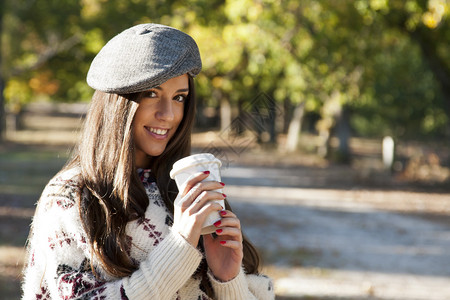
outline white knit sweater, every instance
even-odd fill
[[[106,273],[97,259],[91,256],[91,248],[87,242],[87,238],[80,219],[78,204],[86,194],[80,187],[79,173],[76,168],[59,174],[48,183],[40,199],[32,225],[32,231],[28,247],[29,260],[24,272],[23,299],[105,299],[109,300],[120,299],[166,299],[181,300],[188,299],[197,300],[210,299],[200,289],[200,279],[192,277],[202,260],[202,253],[192,246],[176,232],[171,230],[172,216],[166,208],[155,183],[147,181],[148,173],[140,173],[149,199],[149,204],[144,218],[129,222],[126,228],[127,237],[130,243],[129,256],[139,263],[139,269],[129,276],[122,278],[114,278]],[[246,275],[242,269],[240,275],[228,282],[219,282],[212,275],[208,274],[216,299],[234,300],[239,299],[275,299],[271,280],[263,275]],[[91,271],[90,263],[95,266],[100,279],[96,278]]]

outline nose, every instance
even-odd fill
[[[171,100],[166,98],[167,97],[162,97],[159,102],[158,104],[158,108],[156,112],[156,118],[162,121],[166,121],[168,122],[173,120],[174,118],[173,104]]]

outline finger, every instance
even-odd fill
[[[228,227],[232,227],[236,228],[240,230],[241,228],[240,220],[238,218],[234,217],[230,217],[226,218],[223,218],[215,223],[214,224],[215,227],[220,228]]]
[[[196,211],[200,210],[202,206],[204,206],[207,202],[211,201],[224,200],[226,197],[226,195],[222,193],[214,191],[203,191],[192,203],[187,210]],[[219,203],[219,205],[220,206],[222,210],[223,208]]]
[[[191,175],[186,181],[183,185],[184,186],[182,195],[186,195],[194,186],[208,177],[210,173],[209,171],[203,171],[205,172],[201,172]]]
[[[210,213],[214,211],[219,211],[223,208],[222,207],[219,203],[212,201],[210,201],[201,207],[201,209],[199,209],[198,213]]]
[[[222,246],[230,248],[236,250],[241,250],[242,248],[242,243],[238,241],[228,240],[223,240],[219,242]]]
[[[216,234],[220,237],[221,237],[225,240],[231,240],[235,241],[242,242],[242,234],[240,229],[231,227],[223,227],[225,228],[220,228],[216,229]]]
[[[186,208],[190,206],[204,191],[213,191],[222,188],[223,186],[220,182],[214,181],[206,181],[198,183],[189,190],[181,199],[179,203],[184,207]],[[224,196],[223,197],[219,197],[214,199],[222,200],[223,198],[227,196],[225,194],[217,193]]]
[[[215,202],[209,202],[202,207],[196,212],[193,214],[197,215],[198,218],[201,224],[203,224],[206,219],[207,216],[211,213],[215,211],[220,211],[222,208],[220,204]]]
[[[218,213],[220,214],[222,218],[237,218],[237,216],[232,212],[228,210],[223,210]]]
[[[208,243],[212,243],[215,239],[215,237],[213,237],[213,234],[205,234],[207,235],[203,235],[203,242],[207,244]]]
[[[194,198],[195,198],[203,191],[207,191],[218,190],[223,188],[223,184],[219,182],[215,181],[203,181],[194,185],[185,195],[186,196],[190,196]]]

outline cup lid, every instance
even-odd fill
[[[212,154],[208,153],[200,153],[198,154],[190,155],[175,162],[171,171],[170,172],[170,177],[173,179],[180,172],[190,167],[197,165],[216,163],[220,168],[222,164],[223,163]]]

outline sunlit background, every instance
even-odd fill
[[[23,250],[35,204],[45,184],[63,165],[78,137],[78,130],[93,92],[84,80],[90,63],[102,46],[117,33],[135,24],[151,22],[173,26],[192,35],[199,45],[204,69],[195,79],[198,99],[193,151],[211,151],[224,162],[223,171],[231,204],[240,215],[246,232],[259,248],[265,263],[263,271],[275,279],[277,299],[450,299],[450,266],[450,234],[450,39],[449,0],[261,0],[257,1],[241,0],[147,1],[143,0],[1,0],[0,8],[0,299],[19,299]]]

